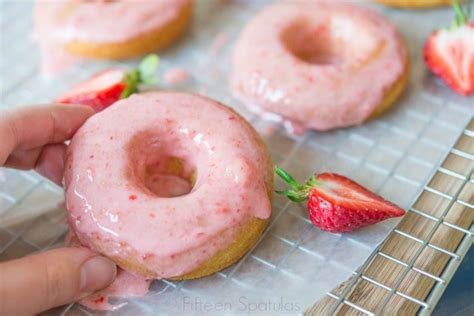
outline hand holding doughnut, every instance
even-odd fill
[[[116,271],[116,265],[108,259],[100,256],[85,248],[61,248],[6,262],[0,263],[0,315],[35,314],[53,307],[65,304],[79,299],[106,286],[114,279]],[[9,112],[0,112],[0,166],[28,169],[34,168],[55,182],[59,184],[62,178],[66,146],[63,142],[70,138],[86,119],[94,113],[92,109],[82,106],[72,106],[51,105],[40,107],[29,107]]]

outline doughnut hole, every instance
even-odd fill
[[[168,197],[166,198],[181,196],[191,192],[195,183],[196,177],[196,170],[192,162],[184,157],[179,155],[180,148],[176,146],[177,142],[172,142],[166,143],[161,141],[163,138],[147,132],[136,135],[131,141],[128,147],[130,170],[129,177],[144,191],[158,197]]]
[[[280,39],[285,48],[295,57],[303,62],[314,65],[325,65],[357,67],[362,65],[375,58],[381,50],[383,43],[366,28],[364,26],[358,25],[349,17],[341,16],[328,18],[324,21],[313,22],[309,19],[301,18],[292,22],[282,31]]]
[[[318,25],[312,25],[308,20],[296,20],[284,29],[281,35],[281,40],[290,53],[298,59],[306,63],[324,65],[337,64],[341,63],[343,57],[339,55],[339,53],[331,44],[330,34],[328,26],[324,24]]]
[[[172,156],[165,156],[156,161],[154,161],[146,165],[144,176],[144,183],[147,189],[157,196],[160,197],[175,197],[187,194],[192,190],[195,180],[194,172],[189,173],[190,166],[187,163],[184,159]]]

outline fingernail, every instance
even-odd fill
[[[96,256],[89,259],[82,264],[80,271],[80,289],[81,293],[91,293],[100,289],[104,288],[112,282],[116,275],[116,266],[114,262],[104,257],[100,256]]]

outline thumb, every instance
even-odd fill
[[[10,315],[35,314],[42,311],[77,300],[109,285],[116,276],[116,265],[110,260],[96,254],[85,248],[61,248],[0,264],[0,315]]]

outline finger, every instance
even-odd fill
[[[77,300],[109,285],[116,276],[116,265],[110,260],[96,254],[85,248],[61,248],[0,264],[0,296],[2,300],[0,307],[0,315],[30,315]]]
[[[5,111],[0,114],[0,145],[0,165],[3,165],[11,153],[16,150],[24,150],[38,148],[44,145],[49,144],[59,143],[69,139],[84,122],[89,117],[94,113],[93,109],[87,106],[75,105],[54,105],[34,106],[26,107],[11,111]]]
[[[34,169],[57,184],[61,185],[65,163],[65,157],[67,146],[64,144],[55,144],[53,145],[47,145],[43,147],[26,150],[18,150],[12,153],[7,159],[4,166],[20,169]]]
[[[62,181],[64,172],[67,146],[64,144],[58,144],[56,145],[50,145],[43,147],[41,154],[37,160],[34,166],[37,172],[44,176],[48,178],[60,186],[62,186]]]

